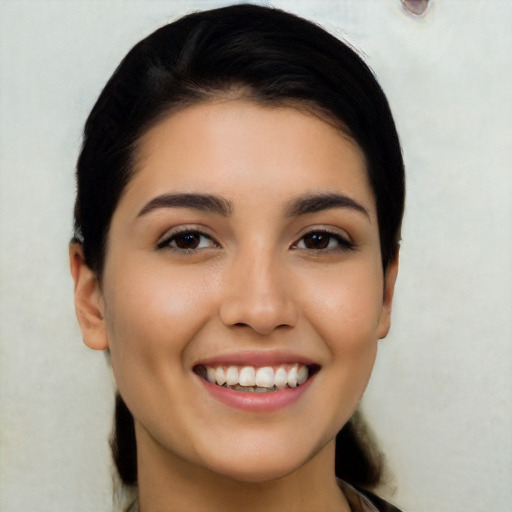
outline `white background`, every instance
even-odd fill
[[[392,332],[380,345],[379,359],[363,406],[386,452],[396,488],[394,501],[409,512],[507,512],[512,501],[512,121],[512,2],[508,0],[434,0],[426,17],[416,20],[402,11],[399,0],[282,0],[272,4],[312,18],[359,48],[378,76],[390,100],[401,135],[408,176],[408,193],[400,271]],[[228,2],[189,0],[0,0],[0,292],[1,418],[0,511],[5,512],[105,512],[112,509],[110,461],[107,440],[111,422],[113,384],[104,355],[84,348],[75,320],[67,258],[74,190],[73,173],[84,120],[108,77],[131,46],[154,29],[188,11],[224,5]]]

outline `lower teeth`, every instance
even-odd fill
[[[223,386],[229,389],[240,391],[261,393],[272,392],[276,391],[278,389],[274,386],[273,388],[255,387],[248,387],[236,385],[237,386],[229,386],[225,385]]]

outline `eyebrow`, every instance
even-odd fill
[[[362,213],[370,220],[370,216],[367,210],[360,204],[351,198],[345,195],[337,193],[320,193],[318,194],[306,194],[290,202],[286,209],[286,215],[291,217],[314,213],[330,209],[340,208],[344,208],[356,211]]]
[[[173,193],[169,194],[164,194],[156,197],[150,201],[142,208],[137,217],[143,216],[157,209],[176,208],[187,208],[215,213],[227,217],[232,213],[233,207],[231,202],[223,198],[211,194],[195,193]]]

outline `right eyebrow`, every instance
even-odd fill
[[[215,195],[199,193],[172,193],[170,194],[164,194],[156,197],[147,203],[138,214],[138,218],[158,209],[179,208],[188,208],[215,213],[226,217],[230,216],[234,207],[231,202],[221,197]]]
[[[361,213],[369,219],[371,223],[369,211],[359,203],[350,197],[339,193],[319,193],[305,194],[290,202],[286,210],[287,216],[297,216],[314,213],[321,211],[338,208],[343,208],[352,210]]]

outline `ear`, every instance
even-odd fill
[[[100,284],[96,275],[85,263],[82,244],[76,243],[71,243],[69,250],[70,268],[74,283],[74,295],[76,315],[80,326],[84,343],[90,348],[96,350],[104,350],[108,348],[108,341],[104,318],[104,304]]]
[[[391,323],[391,315],[394,292],[399,266],[399,257],[398,252],[396,256],[388,265],[385,271],[384,280],[384,291],[382,308],[378,326],[378,338],[382,339],[386,337],[390,329]]]

